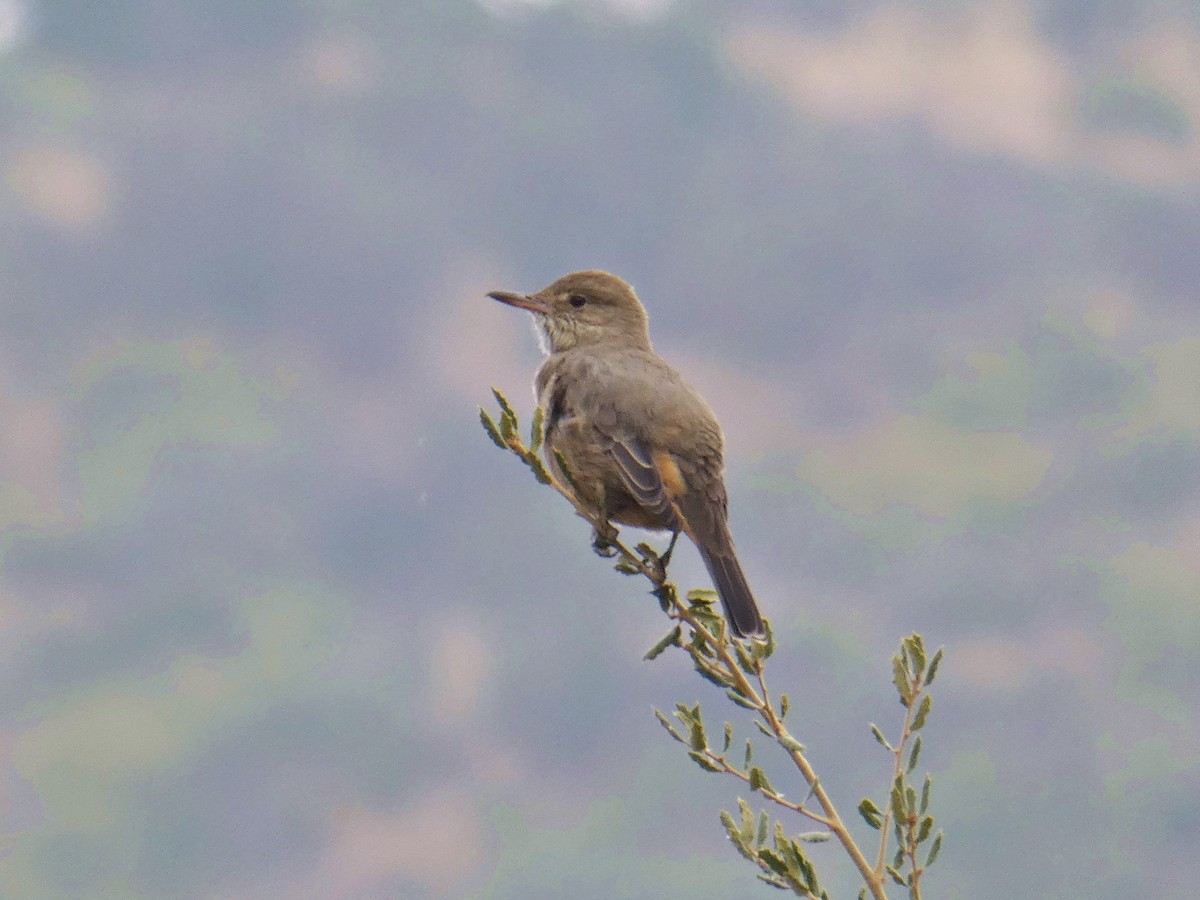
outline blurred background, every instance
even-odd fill
[[[483,298],[488,289],[534,290],[573,268],[607,267],[634,283],[650,310],[657,348],[705,393],[726,425],[732,522],[746,570],[780,638],[773,685],[792,694],[791,723],[848,819],[862,795],[884,796],[890,768],[867,723],[894,733],[900,720],[888,660],[899,636],[915,629],[947,650],[923,753],[947,841],[926,888],[936,898],[1188,896],[1200,874],[1200,203],[1200,5],[1182,0],[978,2],[534,0],[245,0],[216,2],[0,0],[0,895],[16,898],[711,898],[772,896],[724,839],[717,812],[735,805],[737,784],[702,774],[655,723],[650,708],[700,700],[718,724],[726,703],[678,654],[640,659],[667,628],[653,598],[590,553],[588,527],[481,434],[476,410],[499,385],[528,417],[537,349],[527,317]],[[835,897],[858,893],[838,847],[814,849]],[[685,586],[705,583],[689,546],[672,567]],[[783,791],[802,793],[765,745],[757,754]]]

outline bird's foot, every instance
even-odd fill
[[[594,526],[592,548],[597,555],[606,558],[615,557],[619,551],[614,545],[618,537],[618,530],[610,523],[606,521],[601,525]]]

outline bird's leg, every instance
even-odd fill
[[[593,524],[593,537],[592,546],[595,553],[603,558],[611,558],[617,555],[618,551],[614,544],[618,536],[618,531],[608,519],[606,505],[602,497],[597,509],[598,515],[596,520]]]
[[[679,531],[674,531],[666,551],[660,555],[652,555],[651,560],[655,568],[657,574],[660,581],[665,581],[667,576],[667,568],[680,533]]]
[[[673,532],[672,537],[666,550],[659,558],[663,571],[665,577],[665,569],[669,563],[678,538],[681,532],[677,530]]]

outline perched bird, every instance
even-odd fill
[[[597,269],[570,273],[534,294],[493,291],[489,298],[532,312],[546,359],[536,373],[535,392],[543,417],[546,461],[562,482],[571,483],[581,504],[597,513],[602,520],[673,532],[671,548],[681,531],[694,541],[718,592],[733,633],[741,637],[764,637],[762,618],[738,560],[727,522],[727,496],[723,478],[723,436],[712,409],[677,371],[652,351],[646,312],[631,286],[615,275]],[[563,480],[554,451],[561,453],[571,477]]]

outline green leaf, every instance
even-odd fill
[[[790,752],[803,753],[806,751],[806,747],[789,733],[785,733],[777,737],[778,743],[786,750]]]
[[[714,668],[710,664],[701,661],[699,657],[693,655],[693,660],[696,670],[702,677],[721,688],[729,688],[732,683],[730,679]]]
[[[728,751],[732,741],[734,731],[731,723],[727,721],[724,724],[724,736],[722,753],[724,754]]]
[[[779,702],[780,716],[780,720],[785,719],[789,711],[790,705],[789,695],[785,693],[781,693]]]
[[[864,798],[858,806],[858,811],[866,823],[873,829],[878,830],[882,827],[883,819],[883,814],[873,802],[870,798]]]
[[[919,810],[921,814],[925,813],[928,807],[931,795],[932,779],[931,775],[926,774],[923,786]]]
[[[704,728],[701,720],[698,718],[692,721],[689,734],[690,738],[689,743],[692,749],[696,751],[701,751],[707,749],[707,740]]]
[[[515,424],[515,417],[506,414],[502,414],[499,419],[498,423],[499,431],[507,446],[512,447],[514,443],[519,443],[519,437],[517,436]]]
[[[563,477],[563,479],[570,488],[572,493],[577,497],[579,496],[578,486],[562,452],[556,449],[553,452],[556,464]]]
[[[535,453],[541,449],[544,437],[543,431],[544,413],[542,408],[539,405],[535,410],[532,419],[529,445],[531,450]]]
[[[756,670],[755,661],[741,642],[734,643],[734,649],[739,665],[745,673],[752,676],[756,674]]]
[[[768,848],[764,848],[759,851],[759,858],[763,860],[773,871],[782,876],[788,875],[788,867],[782,858],[774,851]]]
[[[774,740],[775,736],[774,733],[768,729],[768,727],[760,720],[756,718],[753,721],[763,735]]]
[[[871,723],[870,726],[871,732],[879,744],[890,751],[894,751],[894,749],[886,739],[881,730],[875,724]]]
[[[886,870],[896,884],[902,886],[906,886],[905,880],[896,867],[889,865]]]
[[[713,605],[719,600],[719,596],[715,590],[709,589],[696,588],[689,590],[685,596],[691,605]]]
[[[636,575],[640,573],[638,566],[626,559],[622,558],[613,564],[613,568],[620,573],[627,575]]]
[[[754,710],[758,708],[755,704],[743,697],[734,690],[727,690],[727,696],[730,701],[743,708]]]
[[[815,832],[809,832],[801,833],[795,836],[794,840],[806,843],[822,843],[831,840],[831,832],[823,831],[817,831]]]
[[[890,791],[889,800],[890,809],[893,819],[897,825],[905,819],[905,813],[903,795],[903,788],[901,782],[901,778],[897,778],[895,783]]]
[[[918,845],[924,842],[928,837],[934,824],[934,820],[932,816],[925,816],[920,823],[916,840]]]
[[[766,632],[766,637],[764,641],[756,641],[754,644],[754,653],[757,659],[765,660],[772,656],[776,648],[776,643],[773,629],[771,625],[770,620],[764,617],[763,620],[763,625]]]
[[[510,418],[515,425],[517,420],[516,414],[511,405],[503,393],[498,390],[494,385],[491,390],[500,407],[502,412],[502,416]]]
[[[507,450],[508,448],[498,429],[496,424],[484,408],[480,406],[479,411],[481,424],[491,440],[500,448]]]
[[[681,733],[675,728],[666,715],[656,708],[654,710],[656,717],[662,726],[670,733],[673,738],[681,743],[687,743]]]
[[[650,661],[655,659],[665,651],[668,647],[679,644],[681,633],[681,627],[677,624],[671,631],[650,648],[644,656],[644,660]]]
[[[906,820],[917,813],[917,800],[915,791],[910,785],[906,785],[905,790],[905,804]]]
[[[524,459],[539,483],[548,485],[552,483],[551,476],[541,460],[533,451],[525,453]]]
[[[764,792],[775,793],[765,773],[760,767],[755,766],[750,769],[749,776],[749,784],[752,790]]]
[[[707,772],[714,773],[718,773],[722,771],[721,767],[714,763],[701,753],[693,750],[687,753],[699,766]]]
[[[762,847],[767,841],[769,834],[770,815],[764,809],[759,816],[756,843],[758,847]]]
[[[926,694],[922,698],[912,724],[912,730],[917,731],[924,727],[932,706],[932,695]]]
[[[744,757],[743,769],[749,769],[752,760],[753,752],[752,743],[750,739],[747,739]]]
[[[731,813],[726,810],[722,810],[719,817],[726,830],[729,837],[736,842],[740,840],[740,835]]]
[[[741,821],[740,835],[743,841],[749,845],[754,835],[755,829],[755,817],[748,803],[743,799],[739,797],[738,802]]]
[[[922,738],[918,735],[913,742],[906,770],[910,774],[915,768],[918,761],[922,744]]]
[[[911,703],[910,687],[905,666],[901,654],[893,655],[893,682],[897,689],[902,704],[907,708]]]
[[[923,682],[923,686],[927,687],[932,684],[937,673],[938,668],[942,660],[944,653],[944,648],[939,648],[936,652],[931,660]]]
[[[940,851],[944,834],[941,830],[934,839],[924,865],[928,869],[935,861]]]
[[[924,673],[926,665],[926,655],[924,649],[922,637],[915,632],[906,639],[909,653],[912,661],[912,673],[915,681],[920,679]]]

